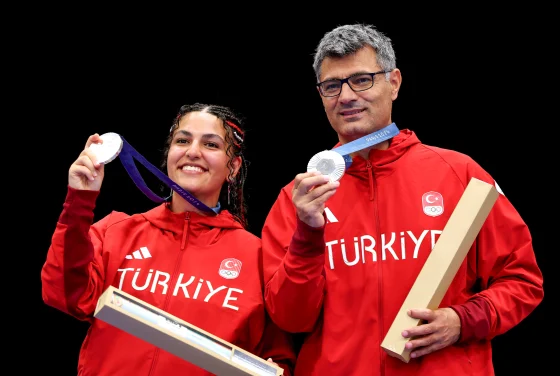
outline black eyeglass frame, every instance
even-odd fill
[[[359,92],[367,90],[373,87],[375,75],[387,73],[391,73],[391,70],[382,70],[377,72],[365,73],[357,73],[343,79],[330,79],[317,83],[316,85],[319,90],[320,94],[325,97],[334,97],[340,95],[344,83],[347,83],[350,88],[355,92]],[[367,88],[356,90],[353,88],[349,81],[351,78],[362,75],[370,75],[372,79],[372,85]],[[338,93],[333,95],[325,95],[322,90],[321,85],[327,82],[331,82],[334,81],[340,81],[340,89]]]

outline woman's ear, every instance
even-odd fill
[[[239,169],[241,168],[242,160],[242,159],[239,155],[232,160],[233,168],[232,175],[235,177],[239,171]]]

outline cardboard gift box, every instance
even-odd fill
[[[173,354],[216,375],[239,376],[278,376],[283,375],[283,369],[274,364],[263,359],[166,312],[114,287],[110,286],[102,295],[98,301],[94,315],[97,319],[101,320]]]
[[[407,311],[414,308],[428,308],[433,310],[437,309],[447,290],[468,252],[499,195],[497,189],[492,185],[472,177],[467,186],[415,281],[405,300],[397,314],[381,345],[384,350],[390,355],[408,363],[410,359],[410,351],[405,348],[406,343],[411,339],[402,337],[402,331],[418,325],[422,321],[408,316]]]

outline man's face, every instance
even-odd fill
[[[385,74],[378,74],[374,76],[374,83],[372,87],[364,91],[354,92],[347,83],[343,83],[340,95],[333,97],[321,97],[326,114],[331,125],[338,134],[341,142],[346,143],[371,133],[388,125],[392,122],[391,117],[392,103],[397,97],[401,82],[401,76],[398,68],[390,72],[390,79],[386,81]],[[339,58],[335,57],[326,57],[321,64],[321,82],[330,79],[343,79],[358,73],[371,73],[383,70],[377,63],[376,54],[372,47],[366,46],[354,54]]]

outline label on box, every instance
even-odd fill
[[[271,364],[264,364],[256,360],[244,353],[235,349],[231,360],[235,363],[240,365],[262,376],[276,376],[277,372],[275,367]]]

